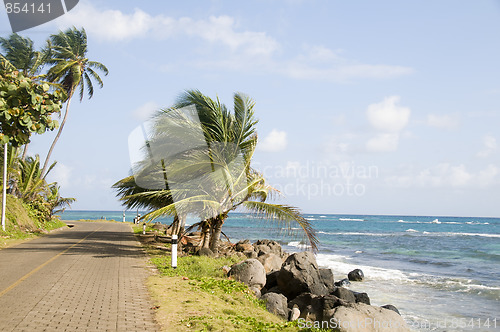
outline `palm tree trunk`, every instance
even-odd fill
[[[209,248],[210,242],[210,225],[208,221],[207,220],[202,223],[201,240],[200,245],[201,243],[201,248]]]
[[[223,222],[224,224],[224,218],[223,220],[220,216],[216,218],[215,218],[210,241],[210,248],[214,253],[218,252],[218,248]]]
[[[25,161],[26,155],[27,155],[28,147],[29,143],[28,143],[24,145],[23,153],[21,159],[21,161]]]
[[[58,131],[51,146],[44,162],[43,168],[41,172],[41,177],[43,178],[46,174],[47,169],[50,158],[54,148],[61,134],[67,119],[68,115],[69,108],[74,91],[74,86],[70,91],[66,106],[65,114],[62,121]]]

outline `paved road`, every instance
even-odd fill
[[[155,331],[160,330],[153,319],[154,314],[145,283],[148,273],[146,266],[147,259],[134,237],[128,224],[108,223],[72,222],[74,227],[56,232],[11,248],[0,250],[0,331]]]

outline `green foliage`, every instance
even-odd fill
[[[226,265],[230,266],[240,261],[242,259],[236,256],[215,258],[203,256],[188,256],[178,257],[177,268],[173,269],[171,266],[171,257],[162,255],[151,258],[153,264],[157,266],[158,270],[165,276],[183,276],[191,279],[208,277],[219,278],[223,278],[224,274],[222,267]]]
[[[60,112],[61,105],[61,101],[64,97],[64,93],[60,90],[49,92],[50,86],[45,83],[41,84],[17,71],[0,73],[0,143],[3,144],[9,142],[15,147],[23,145],[29,142],[32,133],[42,134],[57,127],[57,121],[52,120],[52,114]]]

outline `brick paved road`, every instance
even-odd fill
[[[75,227],[64,230],[0,251],[0,331],[158,331],[158,327],[154,321],[152,305],[145,283],[148,272],[146,266],[147,259],[134,237],[128,224],[108,223],[71,222]]]

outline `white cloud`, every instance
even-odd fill
[[[385,98],[382,102],[369,105],[367,112],[367,117],[372,127],[380,131],[396,133],[399,132],[406,127],[409,121],[411,110],[406,107],[397,106],[400,100],[400,96],[391,96]]]
[[[61,187],[65,189],[69,187],[72,183],[72,170],[74,169],[62,163],[57,163],[56,165],[51,171],[48,176],[50,180],[50,182],[57,182]]]
[[[397,150],[399,144],[400,134],[403,129],[408,125],[411,112],[409,108],[400,106],[398,105],[400,98],[399,96],[391,96],[385,98],[382,102],[369,105],[366,112],[367,118],[372,127],[380,132],[366,142],[366,149],[370,152],[392,152]]]
[[[427,117],[427,125],[433,127],[445,129],[453,129],[458,127],[459,125],[459,121],[457,117],[455,116],[447,115],[443,115],[429,114]]]
[[[280,131],[274,128],[263,140],[259,142],[257,146],[261,151],[270,152],[276,152],[281,151],[285,149],[287,145],[287,133],[284,131]]]
[[[494,165],[488,165],[485,169],[475,172],[469,171],[464,164],[454,165],[447,163],[440,163],[438,165],[421,170],[417,172],[407,171],[410,174],[395,175],[387,177],[386,182],[390,185],[398,187],[443,188],[457,188],[484,187],[496,185],[500,183],[500,168]]]
[[[161,107],[156,103],[152,101],[151,101],[142,105],[133,111],[132,113],[136,119],[140,121],[144,121],[149,120],[154,113],[156,111]]]
[[[374,137],[369,139],[366,144],[366,147],[369,152],[392,152],[397,150],[399,142],[399,133],[379,133]]]
[[[151,15],[139,9],[135,9],[133,13],[128,14],[117,10],[101,10],[88,3],[82,3],[74,10],[64,16],[57,22],[64,25],[84,26],[88,32],[105,41],[126,41],[138,38],[150,37],[164,39],[180,36],[194,37],[212,43],[217,43],[227,46],[234,52],[241,51],[249,55],[268,55],[276,51],[279,47],[278,43],[264,32],[242,31],[237,31],[235,19],[228,16],[211,16],[207,19],[197,20],[187,17],[176,18],[162,15]]]
[[[483,150],[479,151],[477,155],[478,157],[485,158],[489,156],[495,152],[497,148],[497,143],[496,138],[491,135],[487,135],[483,137]]]

